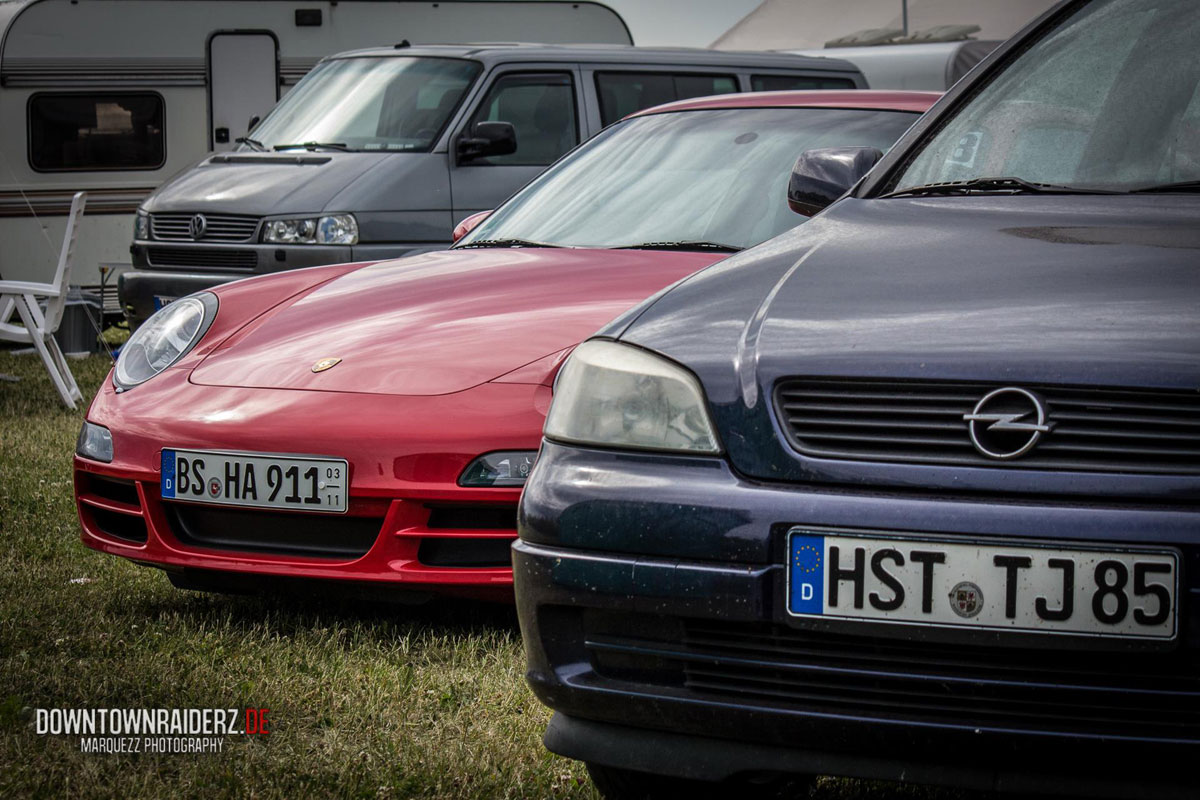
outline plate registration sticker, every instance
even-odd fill
[[[348,464],[344,459],[268,454],[163,449],[161,455],[161,495],[164,499],[211,504],[317,512],[341,513],[347,511]]]
[[[1041,546],[951,542],[931,539],[836,534],[793,527],[788,536],[787,609],[791,616],[831,618],[878,622],[1136,638],[1170,639],[1176,636],[1177,554],[1171,551],[1104,549],[1057,542]]]

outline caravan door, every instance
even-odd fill
[[[218,31],[209,38],[207,50],[209,105],[208,147],[212,150],[220,151],[232,149],[236,138],[246,135],[250,119],[255,116],[264,117],[279,99],[279,70],[278,41],[272,31],[250,31]]]

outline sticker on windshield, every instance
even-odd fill
[[[947,164],[965,167],[974,167],[976,159],[983,136],[982,132],[977,131],[965,133],[958,141],[952,153],[946,160]]]

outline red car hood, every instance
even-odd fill
[[[710,253],[625,250],[517,249],[470,249],[435,252],[367,266],[338,277],[271,309],[224,342],[191,373],[193,384],[406,395],[437,395],[466,390],[580,342],[610,320],[655,292],[721,258]],[[342,360],[327,371],[313,373],[316,361],[335,358]]]

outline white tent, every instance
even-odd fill
[[[728,50],[771,50],[821,48],[828,42],[862,30],[883,28],[902,29],[903,0],[764,0],[757,8],[712,43],[713,48]],[[909,33],[943,25],[977,25],[981,28],[974,36],[979,39],[1005,40],[1054,4],[1057,0],[907,0]]]

